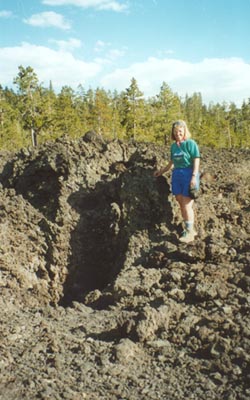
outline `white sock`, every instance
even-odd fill
[[[194,226],[194,222],[192,221],[185,221],[185,226],[187,231],[192,231]]]

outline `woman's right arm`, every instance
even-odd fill
[[[154,172],[154,176],[156,177],[160,176],[166,172],[168,172],[173,166],[173,162],[174,161],[170,160],[166,167],[162,167],[162,168]]]

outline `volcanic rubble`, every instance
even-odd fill
[[[201,149],[201,185],[199,198],[195,202],[197,238],[192,244],[178,243],[178,236],[183,228],[178,206],[171,193],[169,173],[156,179],[153,175],[154,170],[168,161],[169,148],[148,143],[127,143],[117,140],[107,142],[93,132],[89,132],[80,139],[74,140],[64,137],[36,148],[25,148],[16,153],[2,152],[0,156],[0,289],[1,334],[0,339],[0,400],[35,399],[74,400],[250,400],[250,203],[250,149]]]

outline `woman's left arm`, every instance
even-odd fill
[[[199,173],[200,159],[201,158],[194,158],[193,165],[193,174],[196,175]]]
[[[200,158],[194,158],[193,165],[193,171],[192,175],[191,182],[190,181],[191,186],[195,186],[196,184],[196,178],[199,172],[200,160]]]

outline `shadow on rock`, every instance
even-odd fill
[[[149,237],[155,233],[155,225],[168,221],[171,225],[172,211],[165,198],[169,193],[169,186],[164,178],[156,180],[152,176],[152,169],[136,165],[129,168],[110,181],[101,181],[97,183],[94,189],[90,190],[83,188],[71,195],[68,200],[70,204],[79,214],[79,221],[71,236],[71,254],[68,264],[68,276],[64,286],[64,296],[61,301],[61,305],[68,305],[75,301],[83,301],[85,294],[93,290],[105,288],[118,274],[122,268],[134,261],[145,253],[144,248],[150,241]],[[138,238],[141,248],[137,251],[131,251]]]

